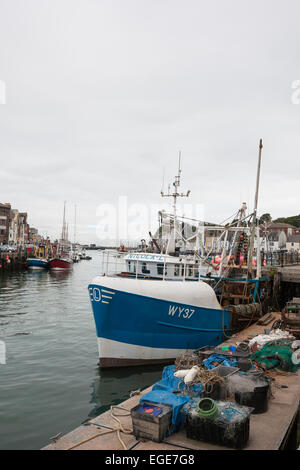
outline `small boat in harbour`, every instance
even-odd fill
[[[54,258],[49,261],[49,269],[53,270],[57,270],[57,271],[61,270],[65,270],[72,269],[72,263],[73,263],[71,259],[67,257],[63,257],[63,255],[59,255],[59,256]]]
[[[27,258],[26,262],[29,269],[40,269],[40,270],[49,268],[48,267],[49,263],[48,259],[40,258]]]
[[[45,244],[43,246],[39,246],[39,244],[33,238],[33,245],[34,249],[33,256],[29,258],[27,258],[26,263],[28,268],[30,269],[34,269],[38,270],[47,269],[49,266],[49,255],[51,252],[51,245],[47,239]]]
[[[57,247],[55,256],[49,261],[49,269],[57,271],[68,270],[72,269],[73,265],[73,261],[71,255],[71,244],[68,240],[68,228],[66,223],[65,214],[65,203],[64,206],[63,221],[62,230],[61,239],[60,239]]]

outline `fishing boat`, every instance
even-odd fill
[[[34,269],[38,270],[47,269],[48,267],[48,259],[40,258],[27,258],[26,262],[29,269]]]
[[[68,239],[68,227],[66,223],[65,214],[65,202],[64,205],[63,220],[61,237],[57,247],[55,256],[49,261],[49,269],[53,271],[61,271],[68,270],[72,269],[73,265],[73,261],[71,255],[71,244]]]
[[[256,218],[256,208],[251,216],[252,224],[245,226],[245,205],[239,211],[239,218],[227,226],[209,227],[209,230],[221,231],[219,238],[223,247],[219,257],[219,263],[214,263],[211,250],[204,255],[201,245],[201,234],[199,229],[191,238],[196,238],[196,249],[191,253],[183,249],[186,241],[178,227],[176,208],[177,197],[187,197],[190,192],[179,194],[181,168],[179,163],[178,173],[173,184],[175,192],[161,195],[174,198],[174,203],[170,235],[163,249],[155,239],[156,252],[135,252],[126,254],[121,260],[122,268],[117,267],[117,257],[113,261],[113,266],[109,262],[109,251],[102,265],[105,271],[93,279],[88,288],[95,321],[99,353],[99,363],[101,367],[113,367],[170,362],[183,353],[205,346],[214,346],[219,344],[262,314],[261,304],[264,296],[269,294],[269,280],[261,276],[258,247],[256,266],[253,261],[253,254]],[[247,251],[247,263],[241,260],[241,234],[249,233],[250,247]],[[230,249],[226,242],[231,239]],[[260,146],[259,161],[260,167],[261,151]],[[257,193],[255,203],[257,208]]]
[[[54,258],[50,260],[49,265],[49,269],[56,271],[67,270],[73,269],[72,268],[72,264],[73,262],[70,258],[66,257],[61,256],[63,255],[58,255],[60,256]]]
[[[39,246],[39,244],[33,236],[33,246],[34,248],[33,257],[27,258],[26,263],[28,268],[31,269],[40,270],[47,269],[49,266],[49,255],[51,252],[51,245],[47,239],[45,244],[43,246]]]

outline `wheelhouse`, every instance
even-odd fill
[[[192,280],[199,279],[199,265],[198,260],[196,260],[191,256],[190,258],[186,257],[182,258],[178,257],[161,254],[143,253],[130,253],[124,257],[125,266],[125,270],[118,275],[141,278],[158,279],[172,279],[176,280],[183,279],[188,279]]]

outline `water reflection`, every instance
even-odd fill
[[[110,405],[119,403],[128,398],[131,391],[149,386],[160,379],[162,369],[158,366],[124,368],[105,370],[98,368],[97,340],[94,321],[87,288],[90,281],[101,271],[100,254],[95,253],[92,260],[77,263],[70,272],[30,271],[0,273],[0,340],[5,341],[7,353],[7,362],[5,366],[0,366],[1,385],[0,390],[0,449],[38,449],[49,443],[49,437],[61,432],[66,433],[77,427],[80,423],[109,409]]]
[[[93,418],[105,411],[112,405],[116,405],[129,398],[131,392],[138,390],[142,390],[153,384],[161,378],[163,366],[161,365],[154,365],[156,366],[141,367],[143,366],[105,369],[98,368],[95,370],[96,378],[91,386],[92,390],[90,403],[95,405],[89,414],[89,419]]]
[[[73,272],[72,270],[60,271],[54,271],[50,270],[49,273],[51,279],[57,281],[61,282],[60,281],[69,279],[72,276]]]

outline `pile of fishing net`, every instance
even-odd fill
[[[249,341],[249,346],[251,350],[258,350],[262,348],[265,344],[270,342],[271,341],[282,340],[286,343],[292,342],[295,339],[293,335],[292,335],[287,331],[285,331],[280,329],[276,329],[271,331],[270,330],[269,334],[264,334],[258,335],[253,338]]]
[[[292,358],[293,350],[290,344],[287,343],[283,340],[277,340],[275,341],[271,341],[265,344],[262,348],[251,355],[251,360],[262,367],[263,369],[268,370],[272,369],[277,370],[289,372],[298,372],[298,365],[296,365],[292,362]]]

